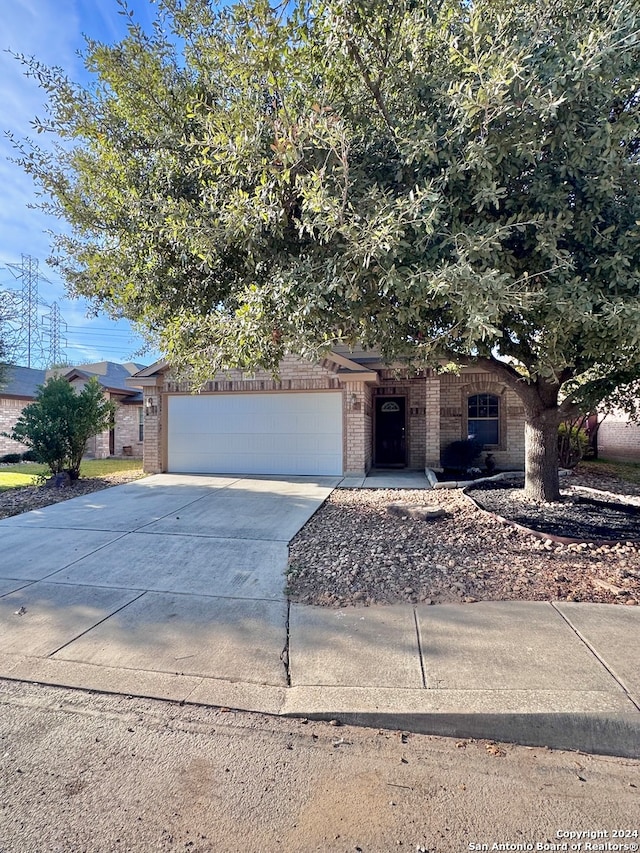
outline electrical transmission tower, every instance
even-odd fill
[[[8,320],[8,343],[9,356],[14,363],[29,367],[43,364],[45,360],[43,344],[38,318],[38,260],[28,255],[22,255],[21,264],[6,264],[14,276],[22,284],[19,293],[9,294],[10,316]]]
[[[20,290],[0,290],[0,334],[3,345],[3,358],[20,366],[43,368],[66,362],[65,345],[66,322],[61,318],[59,305],[55,301],[51,306],[39,298],[38,287],[40,280],[52,284],[38,272],[38,260],[28,255],[22,255],[21,264],[6,263],[7,268],[20,283]],[[42,315],[42,307],[48,312]]]
[[[54,302],[50,307],[50,313],[42,317],[43,323],[44,335],[48,340],[48,348],[47,367],[51,367],[55,365],[63,365],[66,361],[66,353],[63,347],[63,341],[61,334],[63,328],[66,333],[66,323],[62,320],[58,303]],[[66,346],[66,338],[64,344]]]

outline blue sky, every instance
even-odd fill
[[[28,206],[36,201],[35,187],[30,177],[7,159],[15,153],[4,132],[9,131],[20,137],[33,135],[30,122],[37,115],[42,116],[44,99],[35,82],[24,77],[21,66],[6,50],[33,56],[46,64],[61,66],[72,80],[84,81],[87,75],[76,52],[84,46],[83,34],[107,42],[118,41],[126,32],[126,23],[115,0],[14,0],[3,4],[0,38],[0,290],[19,290],[21,285],[18,275],[23,255],[31,256],[39,261],[39,299],[48,306],[57,301],[66,329],[62,327],[62,343],[68,362],[77,363],[101,360],[153,362],[158,353],[136,355],[143,343],[124,321],[114,322],[104,315],[94,318],[87,317],[87,305],[80,300],[68,300],[61,277],[45,264],[51,248],[48,230],[59,231],[61,223]],[[155,10],[151,0],[128,0],[128,5],[139,22],[146,27],[153,18]],[[39,313],[49,313],[43,303]]]

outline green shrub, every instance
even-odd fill
[[[581,426],[575,423],[569,422],[564,422],[559,425],[558,432],[558,459],[560,468],[572,469],[582,460],[589,448],[589,438],[585,429]]]
[[[53,475],[66,471],[73,481],[79,477],[81,461],[88,439],[111,426],[115,409],[114,404],[106,400],[98,380],[92,377],[80,393],[76,392],[69,382],[63,377],[49,378],[39,389],[35,402],[25,407],[9,437],[24,444],[34,452],[37,459],[47,465]]]
[[[22,454],[22,461],[27,462],[36,462],[40,461],[37,454],[34,450],[28,450]]]
[[[8,453],[1,457],[0,458],[0,463],[14,464],[20,462],[22,457],[20,453]]]
[[[442,455],[441,462],[444,469],[463,472],[470,468],[482,451],[482,444],[475,439],[467,439],[452,442],[444,448]]]

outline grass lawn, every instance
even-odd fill
[[[0,492],[31,485],[38,479],[36,474],[30,474],[11,472],[7,473],[3,470],[0,470]]]
[[[35,463],[19,463],[0,466],[0,491],[32,485],[40,475],[48,475],[48,470],[46,465]],[[142,459],[103,459],[101,460],[86,460],[81,463],[81,478],[98,478],[108,474],[124,471],[142,471]]]
[[[579,463],[578,470],[587,473],[592,472],[610,476],[614,476],[631,483],[640,484],[640,463],[609,461],[605,459],[599,459],[597,460],[584,460]]]

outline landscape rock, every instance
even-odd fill
[[[474,506],[460,490],[336,490],[290,543],[289,595],[293,601],[329,606],[430,602],[473,605],[473,600],[560,600],[622,604],[640,600],[640,546],[627,540],[613,545],[586,544],[581,548],[535,537],[520,528],[497,522],[495,518]],[[564,481],[607,491],[626,501],[628,494],[640,495],[640,488],[611,478],[573,475]],[[407,507],[445,511],[426,536],[424,521],[407,513]],[[402,505],[402,514],[389,513],[390,505]],[[545,512],[554,513],[554,506],[548,506]]]
[[[391,503],[387,508],[387,512],[392,515],[411,518],[419,520],[428,521],[446,516],[446,511],[440,507],[436,507],[418,506],[407,501]]]

